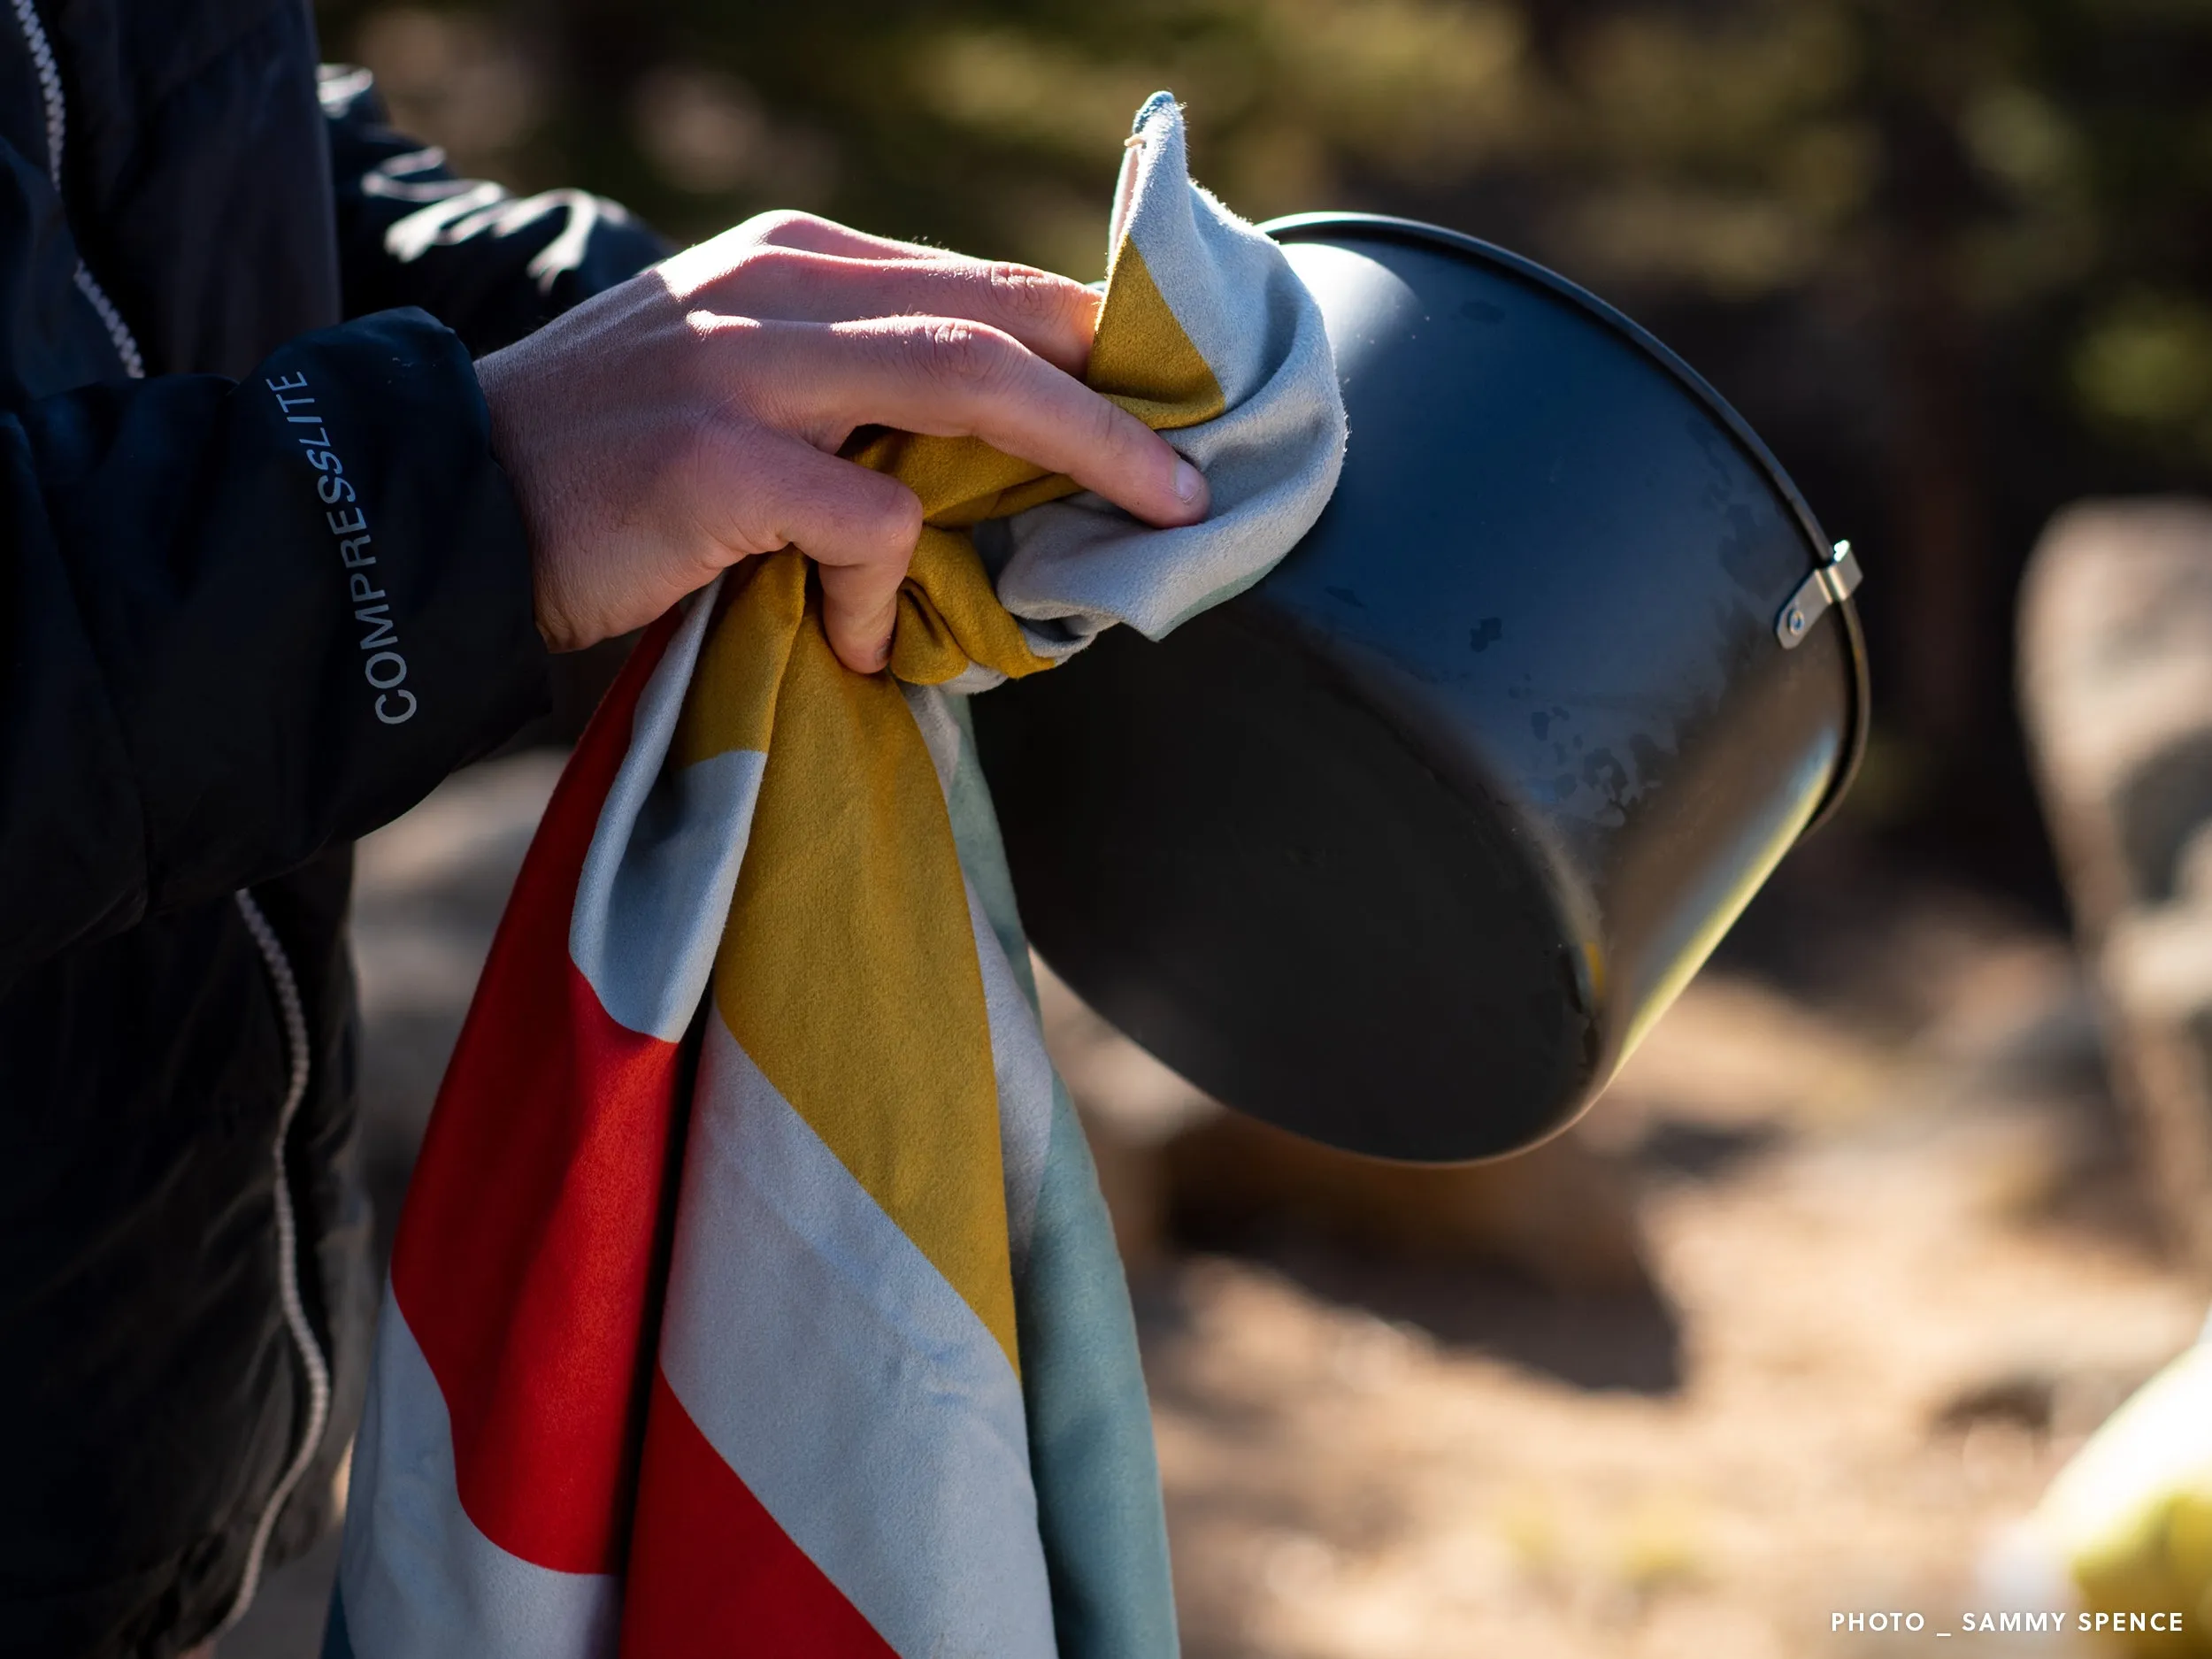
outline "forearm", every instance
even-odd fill
[[[0,973],[153,911],[270,877],[398,815],[456,765],[497,742],[542,703],[544,672],[524,534],[505,477],[491,457],[484,408],[461,343],[422,316],[383,315],[288,342],[241,383],[200,375],[84,388],[0,420]]]

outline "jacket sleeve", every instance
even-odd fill
[[[661,239],[615,202],[567,188],[518,198],[495,183],[457,178],[446,165],[444,153],[393,130],[368,71],[348,65],[324,65],[320,84],[331,151],[345,313],[358,316],[397,306],[421,306],[458,334],[476,357],[511,342],[574,304],[637,273],[671,251]]]
[[[0,415],[0,979],[78,941],[279,873],[397,816],[465,760],[496,744],[544,704],[547,656],[534,626],[526,537],[510,488],[489,448],[488,416],[462,342],[421,312],[388,312],[288,342],[241,382],[197,374],[88,387]]]

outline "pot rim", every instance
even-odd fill
[[[1536,262],[1476,237],[1429,223],[1394,216],[1339,211],[1319,211],[1290,215],[1263,222],[1257,228],[1279,241],[1320,241],[1330,234],[1439,247],[1482,261],[1572,303],[1624,336],[1664,369],[1707,409],[1787,503],[1814,552],[1816,569],[1829,563],[1833,545],[1803,496],[1770,450],[1732,405],[1687,363],[1643,326],[1596,295]],[[1870,689],[1864,634],[1853,599],[1847,596],[1832,604],[1844,632],[1852,686],[1848,730],[1844,749],[1820,803],[1797,838],[1801,841],[1831,819],[1860,769],[1866,749],[1870,722]]]

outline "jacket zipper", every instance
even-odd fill
[[[234,899],[265,964],[279,1005],[288,1049],[289,1079],[272,1147],[280,1305],[309,1387],[307,1419],[300,1442],[255,1525],[240,1586],[215,1635],[226,1634],[243,1618],[257,1593],[273,1528],[285,1505],[312,1463],[328,1426],[332,1392],[328,1364],[306,1317],[299,1283],[297,1227],[285,1161],[289,1131],[306,1093],[310,1074],[309,1037],[297,981],[280,941],[249,890],[237,889]],[[50,42],[32,0],[10,0],[37,74],[45,119],[48,173],[59,196],[67,117],[60,78]],[[127,377],[144,379],[143,357],[133,332],[80,255],[73,275],[74,284],[99,316]]]
[[[48,173],[58,196],[62,188],[62,162],[65,136],[65,106],[58,67],[46,32],[31,0],[12,0],[12,9],[36,70],[44,110]],[[144,379],[143,358],[132,331],[80,255],[73,275],[74,284],[99,316],[127,377]]]
[[[280,1301],[285,1321],[306,1377],[309,1398],[306,1425],[298,1447],[260,1515],[253,1532],[240,1586],[215,1636],[226,1634],[246,1615],[258,1589],[271,1535],[280,1512],[313,1461],[327,1426],[332,1393],[328,1366],[306,1317],[299,1286],[296,1225],[284,1158],[289,1130],[305,1094],[310,1074],[310,1041],[296,980],[280,941],[248,889],[234,893],[235,902],[264,959],[279,1002],[290,1061],[288,1086],[280,1114],[273,1148]]]

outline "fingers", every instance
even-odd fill
[[[750,257],[768,249],[872,262],[926,262],[961,265],[987,263],[945,250],[872,235],[810,214],[784,209],[759,214],[663,262],[662,268],[695,272],[704,276],[730,270]]]
[[[745,333],[743,379],[775,391],[783,417],[773,423],[836,434],[871,423],[938,435],[972,436],[1051,472],[1062,472],[1156,526],[1188,524],[1203,518],[1210,501],[1204,479],[1157,434],[996,328],[962,319],[902,318],[820,326],[770,324]]]
[[[734,554],[795,544],[820,567],[826,629],[839,657],[857,672],[875,672],[887,659],[899,590],[920,531],[920,503],[905,487],[829,454],[858,426],[879,425],[937,435],[973,437],[1075,481],[1157,526],[1193,523],[1205,517],[1210,497],[1204,478],[1154,431],[1075,379],[1087,362],[1101,301],[1082,285],[1024,266],[983,261],[870,235],[801,213],[764,215],[657,267],[666,293],[680,303],[688,340],[707,350],[705,382],[728,395],[725,415],[746,411],[695,497],[714,539]]]
[[[797,439],[756,426],[728,447],[706,457],[707,475],[696,480],[698,500],[729,504],[727,517],[705,526],[716,541],[736,553],[764,551],[789,545],[805,553],[818,567],[823,595],[825,630],[838,657],[856,672],[872,674],[887,663],[900,590],[923,525],[920,503],[910,490],[893,479],[827,454]]]
[[[816,216],[790,209],[757,214],[726,234],[750,242],[855,258],[904,260],[920,258],[955,260],[967,257],[923,245],[875,236]]]
[[[862,674],[880,672],[887,663],[896,619],[898,595],[915,549],[916,541],[910,537],[895,560],[871,557],[843,563],[812,552],[803,542],[796,543],[815,559],[822,584],[824,627],[833,651],[847,666]],[[881,476],[855,466],[852,470],[870,477]]]
[[[1079,375],[1089,357],[1101,299],[1097,292],[1065,278],[1016,264],[943,257],[862,257],[779,247],[753,253],[723,276],[703,283],[692,297],[730,314],[797,322],[833,323],[856,319],[905,317],[963,319],[998,328],[1064,372]]]
[[[975,264],[979,262],[934,250],[872,236],[803,212],[780,211],[762,214],[666,258],[655,269],[664,288],[679,301],[690,302],[720,287],[726,292],[748,266],[773,256],[830,257],[861,262]],[[732,304],[727,310],[742,313],[743,306]]]

